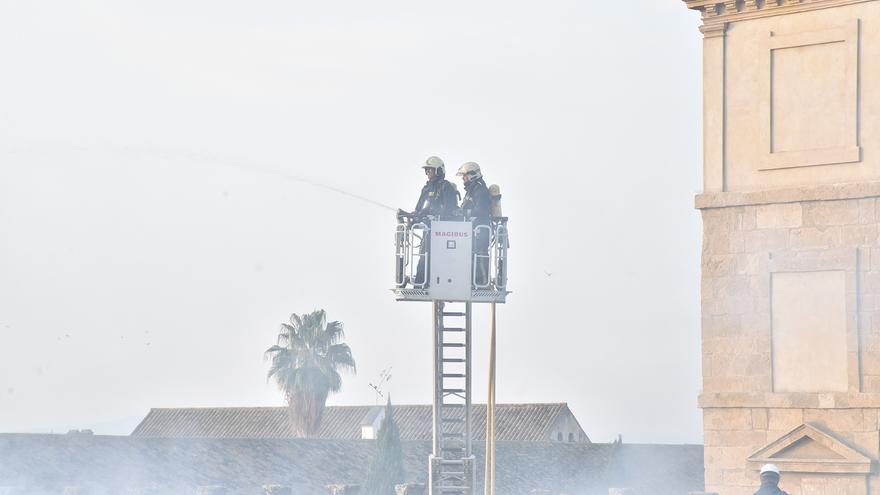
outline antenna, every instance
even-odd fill
[[[381,388],[383,385],[389,382],[392,376],[391,373],[392,367],[389,367],[382,370],[379,375],[378,379],[375,384],[371,382],[369,384],[376,394],[376,405],[380,405],[380,398],[385,398]]]

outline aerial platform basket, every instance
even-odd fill
[[[508,240],[507,217],[494,218],[486,224],[463,218],[417,218],[401,213],[398,218],[395,240],[395,295],[398,301],[429,301],[433,307],[433,367],[434,383],[432,452],[428,460],[428,495],[474,495],[476,485],[476,461],[473,454],[472,385],[472,317],[473,303],[492,303],[493,327],[495,303],[504,303],[507,295],[507,261]]]
[[[488,225],[474,225],[472,220],[460,218],[456,219],[414,218],[411,222],[400,216],[395,237],[395,287],[393,291],[398,301],[444,301],[486,303],[505,303],[506,297],[510,292],[507,287],[507,270],[508,230],[506,217],[493,218]]]

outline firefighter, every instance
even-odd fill
[[[454,185],[445,179],[445,163],[438,157],[432,156],[427,159],[422,167],[428,179],[422,190],[412,216],[429,225],[432,218],[440,218],[453,216],[457,213],[459,195]],[[427,286],[427,276],[424,256],[420,256],[414,283],[418,286]],[[423,255],[429,252],[430,239],[423,238],[419,247],[419,252]]]
[[[466,193],[461,205],[464,215],[469,218],[473,218],[475,225],[488,225],[490,216],[491,196],[482,175],[481,170],[478,164],[474,162],[467,162],[460,167],[457,173],[462,179]]]
[[[413,214],[415,216],[423,216],[446,217],[454,215],[458,207],[458,193],[454,185],[445,179],[445,164],[439,157],[430,156],[422,167],[428,179],[421,192]]]
[[[782,491],[778,486],[780,479],[780,472],[778,467],[773,464],[766,464],[760,469],[761,488],[753,495],[788,495],[787,492]]]
[[[472,221],[475,231],[473,246],[475,256],[475,269],[474,284],[478,286],[486,286],[489,282],[489,255],[488,251],[490,240],[490,230],[476,227],[490,226],[490,211],[492,199],[488,188],[483,178],[479,165],[474,162],[467,162],[460,167],[457,173],[462,179],[466,193],[461,206],[464,216]]]

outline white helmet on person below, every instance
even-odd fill
[[[481,178],[482,174],[480,168],[478,164],[474,162],[467,162],[458,169],[457,176],[466,176],[472,180]]]
[[[422,166],[423,169],[429,168],[434,169],[437,176],[441,177],[445,177],[445,165],[442,159],[436,156],[430,156],[425,162]]]
[[[766,464],[761,468],[760,473],[762,475],[766,473],[772,473],[777,475],[781,474],[779,469],[776,465],[772,464]]]

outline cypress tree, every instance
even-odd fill
[[[366,482],[364,484],[364,495],[394,495],[394,486],[403,482],[403,458],[399,430],[393,418],[393,410],[389,396],[385,411],[385,416],[379,429],[377,441],[377,454],[372,461]]]

